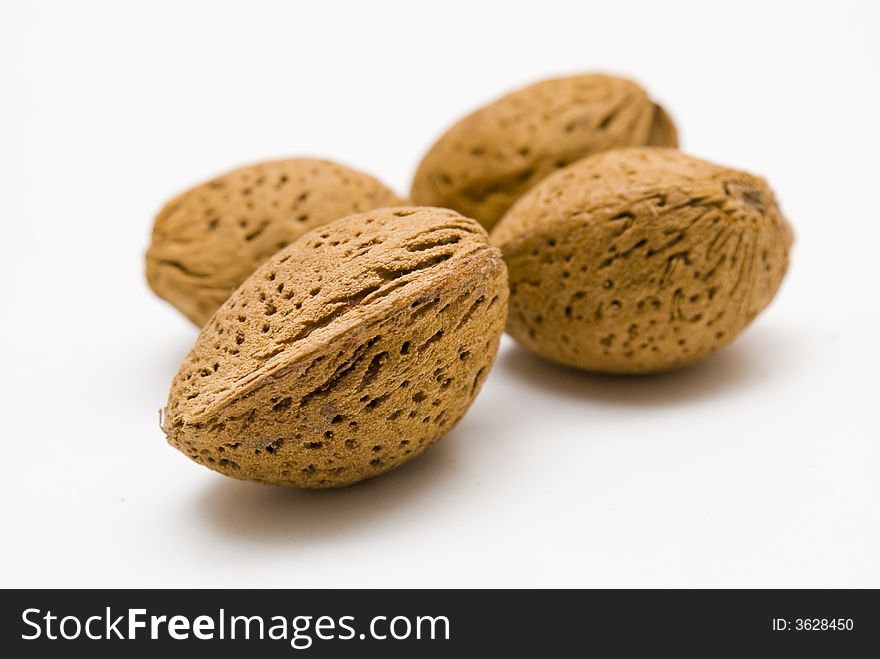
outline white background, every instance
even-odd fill
[[[0,586],[867,586],[880,587],[880,456],[878,422],[878,276],[880,272],[878,4],[871,2],[459,2],[107,2],[5,3],[0,11],[0,188],[2,192],[2,442]],[[309,154],[334,159],[373,173],[403,193],[424,150],[456,118],[486,101],[543,77],[592,70],[630,75],[644,84],[677,120],[687,152],[767,176],[797,232],[792,269],[776,301],[731,348],[695,367],[665,376],[624,379],[591,376],[542,363],[505,339],[488,383],[460,426],[423,457],[389,475],[340,491],[302,492],[237,482],[199,467],[165,444],[156,415],[197,330],[145,287],[143,263],[152,217],[168,196],[219,172],[260,159]]]

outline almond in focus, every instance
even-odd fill
[[[346,485],[386,472],[415,457],[454,426],[472,403],[494,360],[507,311],[507,271],[499,250],[489,245],[487,234],[478,223],[447,209],[404,207],[377,210],[348,217],[306,234],[263,264],[223,305],[203,329],[172,384],[162,426],[170,444],[201,464],[232,477],[286,486],[324,488]]]

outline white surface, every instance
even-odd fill
[[[878,340],[878,68],[877,3],[581,3],[484,4],[445,1],[436,3],[72,3],[6,3],[0,11],[0,186],[3,190],[2,461],[3,541],[0,545],[0,586],[880,586],[880,456],[877,408]],[[307,493],[236,482],[197,466],[165,444],[156,419],[172,376],[196,335],[195,329],[145,287],[142,258],[154,213],[169,195],[227,168],[265,158],[309,154],[333,158],[372,172],[403,192],[423,151],[451,120],[506,91],[552,74],[600,69],[634,76],[672,111],[688,152],[766,175],[798,232],[792,270],[776,302],[733,347],[693,368],[663,377],[623,379],[593,377],[544,364],[506,340],[488,382],[463,423],[429,453],[395,473],[343,491]]]

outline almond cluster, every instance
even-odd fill
[[[161,421],[168,442],[197,462],[229,476],[278,485],[319,488],[348,485],[393,469],[423,452],[461,420],[489,373],[504,329],[523,347],[553,362],[593,372],[620,374],[654,373],[690,365],[732,342],[773,299],[787,271],[793,234],[767,182],[760,178],[678,152],[678,132],[669,114],[633,81],[602,75],[583,75],[540,82],[505,96],[454,124],[425,155],[414,176],[409,205],[373,177],[329,161],[301,158],[253,164],[217,177],[171,199],[157,216],[147,257],[147,279],[152,289],[202,329],[174,380]]]

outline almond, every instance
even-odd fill
[[[174,198],[164,207],[155,220],[151,244],[146,259],[148,283],[156,294],[169,302],[196,324],[202,326],[238,286],[267,258],[312,229],[350,214],[384,206],[395,206],[401,203],[394,193],[370,176],[331,162],[301,158],[261,163],[241,168],[202,184]]]
[[[478,223],[447,209],[403,207],[356,214],[312,231],[269,259],[226,301],[207,324],[173,382],[162,425],[169,442],[197,462],[232,477],[281,485],[316,488],[346,485],[388,471],[419,454],[456,424],[474,399],[493,362],[507,311],[507,274],[500,252],[489,245],[487,234]]]
[[[773,299],[787,270],[793,234],[765,180],[662,148],[629,148],[594,155],[553,174],[519,200],[495,228],[491,241],[502,250],[509,268],[511,293],[507,330],[521,345],[555,362],[594,371],[613,373],[647,373],[679,367],[696,361],[730,343]]]
[[[464,118],[445,133],[422,159],[413,182],[411,196],[416,204],[450,207],[479,221],[490,230],[516,199],[552,172],[588,155],[619,147],[647,145],[676,147],[677,130],[668,115],[639,85],[626,79],[594,74],[546,80],[514,92]]]

